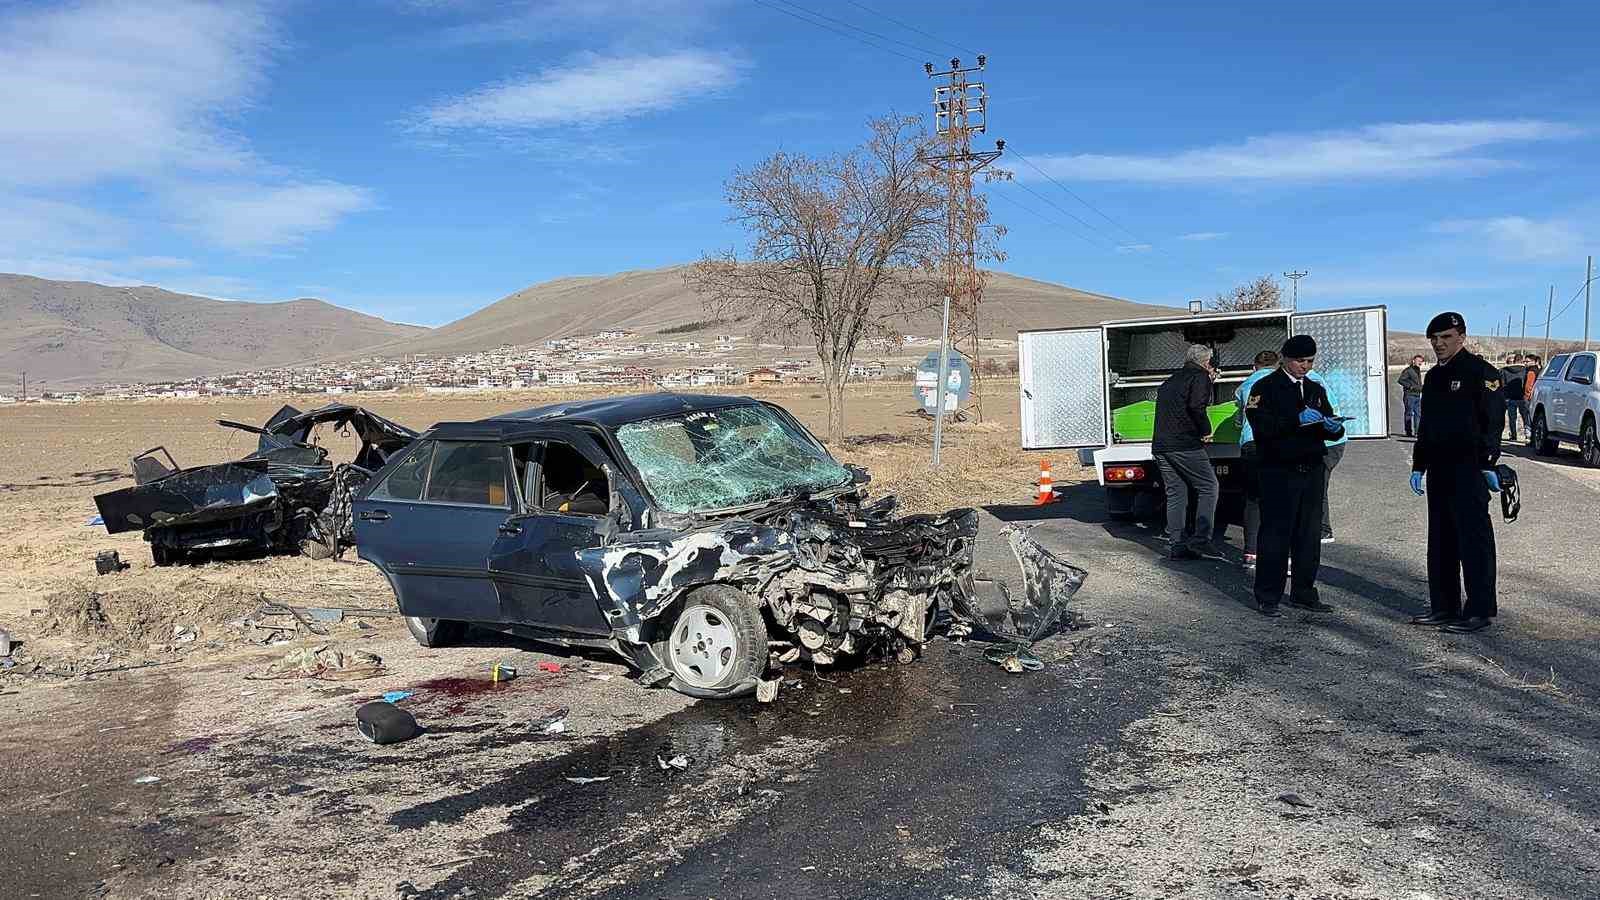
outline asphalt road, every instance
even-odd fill
[[[715,897],[1600,897],[1597,681],[1595,473],[1558,462],[1522,462],[1524,519],[1496,527],[1501,549],[1501,619],[1487,633],[1457,637],[1405,624],[1425,603],[1422,502],[1407,490],[1405,441],[1355,444],[1335,474],[1332,503],[1338,542],[1324,548],[1323,596],[1337,611],[1262,619],[1248,605],[1250,585],[1232,562],[1168,563],[1149,528],[1105,522],[1097,487],[1075,487],[1055,507],[990,510],[1001,519],[1036,521],[1036,536],[1092,573],[1076,604],[1082,627],[1041,644],[1046,670],[1013,677],[982,660],[979,646],[937,642],[918,663],[819,673],[792,671],[778,703],[692,703],[574,668],[488,690],[467,682],[420,682],[411,704],[430,733],[409,743],[377,748],[354,736],[347,707],[362,695],[349,688],[332,709],[265,724],[247,736],[211,743],[168,726],[161,783],[140,789],[47,791],[56,761],[40,758],[19,795],[31,817],[0,838],[0,861],[28,846],[82,846],[82,861],[53,864],[49,882],[11,865],[9,896]],[[568,733],[544,737],[528,724],[568,707]],[[158,706],[160,690],[133,683],[122,691]],[[983,551],[990,571],[1010,572],[996,544]],[[506,655],[535,658],[534,647],[508,643]]]

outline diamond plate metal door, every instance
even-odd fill
[[[1296,314],[1293,320],[1293,333],[1310,335],[1318,343],[1315,368],[1328,393],[1330,402],[1338,415],[1355,417],[1344,425],[1350,437],[1382,437],[1387,435],[1386,375],[1382,326],[1384,309],[1374,308],[1324,313]]]
[[[1048,449],[1104,446],[1106,431],[1105,380],[1102,329],[1095,328],[1019,334],[1019,367],[1021,378],[1022,439],[1024,449]]]

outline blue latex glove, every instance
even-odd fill
[[[1410,487],[1414,494],[1421,496],[1425,495],[1424,482],[1424,476],[1422,472],[1412,471],[1410,478]]]
[[[1298,418],[1299,423],[1303,426],[1316,424],[1324,420],[1323,414],[1311,408],[1306,408],[1301,411]]]
[[[1324,417],[1321,423],[1326,430],[1330,433],[1337,433],[1340,428],[1340,423],[1336,420]]]
[[[1501,492],[1501,485],[1497,473],[1493,470],[1483,470],[1482,473],[1486,483],[1491,492]]]

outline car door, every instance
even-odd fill
[[[501,620],[497,593],[488,571],[488,556],[512,512],[515,493],[509,478],[510,467],[507,447],[495,441],[428,441],[409,454],[354,505],[358,553],[384,571],[393,585],[402,614],[482,623]]]
[[[1557,412],[1563,388],[1562,376],[1569,357],[1563,353],[1552,358],[1542,371],[1535,384],[1535,409],[1531,411],[1536,415],[1541,405],[1545,416],[1546,429],[1557,433],[1560,429],[1557,418]]]
[[[1559,423],[1557,430],[1567,434],[1575,435],[1579,433],[1588,395],[1595,376],[1595,355],[1588,353],[1578,353],[1573,355],[1560,382]]]
[[[565,430],[539,435],[516,447],[514,457],[523,461],[521,512],[510,519],[491,551],[489,565],[499,598],[502,620],[588,636],[605,636],[612,630],[578,561],[577,550],[599,547],[614,493],[610,479],[619,476],[598,444],[584,434]]]

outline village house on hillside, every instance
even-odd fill
[[[778,370],[768,367],[757,367],[747,372],[747,384],[771,384],[782,383],[782,374]]]

